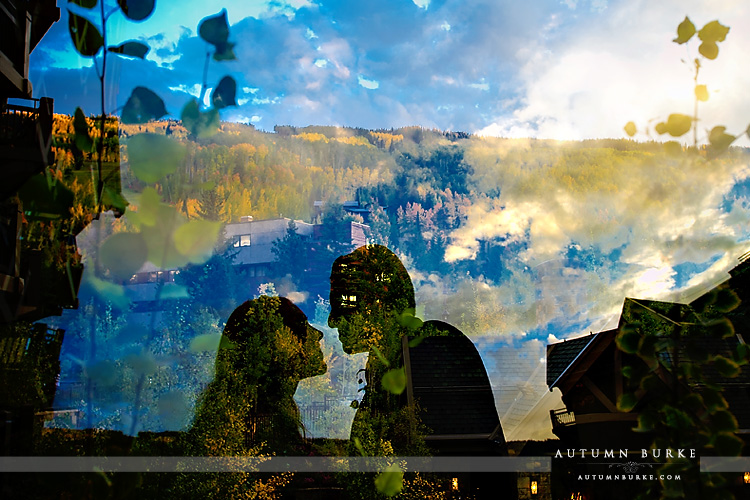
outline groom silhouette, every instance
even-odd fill
[[[385,246],[367,245],[337,259],[332,266],[331,279],[329,326],[337,328],[344,352],[350,353],[369,352],[366,371],[366,392],[352,426],[351,437],[361,439],[364,431],[358,427],[363,421],[381,418],[385,414],[396,413],[405,408],[418,408],[417,415],[426,429],[425,441],[434,454],[465,455],[489,455],[504,454],[504,439],[488,376],[480,356],[470,339],[452,325],[433,320],[422,323],[414,317],[415,301],[414,289],[407,271],[397,256]],[[379,437],[389,438],[394,449],[404,448],[415,436],[397,429],[375,429]],[[403,367],[406,380],[405,391],[396,396],[382,378],[396,367]]]

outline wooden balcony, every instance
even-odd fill
[[[0,163],[2,169],[0,173],[4,180],[0,192],[0,200],[5,199],[17,191],[21,185],[33,175],[42,171],[48,165],[54,163],[54,155],[50,152],[53,119],[54,101],[50,98],[24,100],[24,104],[4,104],[0,110]]]
[[[560,430],[566,427],[572,426],[576,424],[575,415],[573,411],[569,411],[565,408],[562,409],[550,410],[550,418],[552,423],[553,431],[556,435],[558,430]]]

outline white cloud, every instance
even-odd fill
[[[358,75],[358,84],[363,87],[370,90],[374,90],[379,88],[379,82],[374,80],[368,79],[362,76],[363,75]]]
[[[481,83],[473,83],[468,86],[475,89],[478,89],[484,91],[489,91],[490,87],[488,83],[484,82],[479,82]]]
[[[693,100],[692,68],[680,60],[691,61],[697,54],[697,37],[689,44],[689,49],[671,42],[682,19],[681,12],[688,12],[698,28],[707,22],[717,18],[731,28],[716,60],[704,62],[699,81],[715,91],[708,102],[700,106],[699,139],[706,140],[706,130],[717,124],[727,125],[729,131],[736,133],[745,129],[750,115],[750,102],[743,96],[750,85],[750,71],[741,63],[745,49],[750,43],[750,32],[739,28],[750,23],[750,6],[741,2],[724,2],[720,5],[672,0],[657,3],[642,1],[620,2],[593,19],[582,29],[566,32],[566,40],[533,40],[518,52],[519,59],[525,62],[520,73],[524,83],[520,105],[511,113],[500,116],[491,124],[479,129],[480,134],[510,137],[528,136],[559,139],[578,139],[598,137],[624,137],[623,125],[632,119],[642,130],[651,119],[662,120],[671,113],[692,114]],[[591,10],[601,10],[605,5],[601,2],[592,2]],[[576,2],[569,1],[568,5],[575,8]]]
[[[193,96],[197,98],[200,97],[201,85],[199,84],[195,84],[191,86],[183,85],[185,84],[181,84],[177,86],[172,86],[168,87],[171,91],[183,92]]]

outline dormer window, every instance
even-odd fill
[[[247,234],[249,235],[238,235],[233,237],[233,246],[236,247],[246,247],[251,245],[251,235]]]

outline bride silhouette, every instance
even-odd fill
[[[188,433],[197,455],[244,455],[250,450],[283,454],[288,454],[301,439],[299,411],[292,397],[300,380],[326,373],[326,367],[320,345],[322,333],[310,326],[304,313],[287,298],[262,296],[241,304],[230,316],[225,327],[215,363],[215,379],[207,387],[199,399],[194,424]]]

